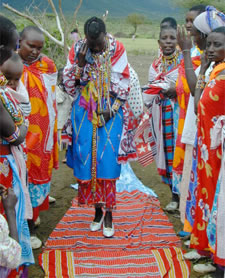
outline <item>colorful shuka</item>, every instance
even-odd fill
[[[197,126],[196,121],[197,123],[197,118],[194,112],[194,97],[190,95],[184,129],[183,128],[182,140],[184,140],[190,144],[193,144],[192,154],[190,175],[188,181],[187,195],[185,207],[184,230],[187,232],[191,232],[193,227],[195,215],[196,201],[196,197],[198,182],[197,175],[198,153],[198,143]],[[212,72],[214,63],[211,63],[205,73],[205,79],[207,83],[211,72]],[[201,65],[195,71],[196,76],[198,76]],[[184,194],[184,190],[181,189],[181,194]],[[182,183],[181,187],[184,185]]]
[[[209,240],[209,244],[210,248],[214,255],[213,258],[215,263],[225,266],[225,245],[219,243],[223,242],[225,231],[225,224],[224,219],[225,209],[224,211],[225,203],[225,115],[218,118],[212,130],[211,150],[217,147],[222,144],[222,154],[220,171],[219,176],[217,183],[215,196],[207,229],[207,235]]]
[[[215,148],[211,150],[211,145],[213,137],[213,129],[219,117],[225,115],[225,100],[224,95],[225,79],[225,75],[218,75],[221,71],[225,70],[225,63],[215,66],[215,67],[210,75],[210,81],[206,86],[198,105],[198,122],[197,126],[198,132],[198,160],[197,169],[198,185],[197,190],[195,216],[193,228],[191,236],[191,243],[190,247],[199,250],[209,250],[209,241],[207,235],[207,229],[213,204],[218,179],[221,166],[222,150],[222,144],[220,144]]]
[[[190,94],[190,90],[187,81],[185,71],[184,60],[182,60],[179,67],[178,74],[178,78],[176,84],[177,99],[179,106],[180,109],[179,114],[178,127],[178,131],[174,153],[173,166],[173,171],[174,171],[178,174],[182,174],[183,170],[183,166],[185,153],[185,144],[182,143],[181,140],[186,115]],[[200,60],[200,56],[196,56],[192,58],[193,69],[196,70],[196,68],[200,66],[201,61]]]
[[[48,209],[48,198],[50,190],[51,177],[53,168],[58,169],[58,154],[57,131],[57,121],[56,98],[55,90],[57,79],[57,71],[54,62],[47,57],[39,56],[41,57],[31,64],[24,63],[24,69],[22,77],[22,80],[28,92],[31,105],[31,112],[29,118],[29,127],[26,140],[28,145],[28,154],[27,163],[28,173],[29,189],[33,210],[33,220],[35,221],[39,214],[39,210],[44,210]],[[32,137],[33,142],[29,143]]]
[[[146,106],[149,107],[149,115],[150,125],[149,140],[153,155],[156,161],[158,171],[162,178],[163,182],[171,186],[174,193],[178,193],[176,188],[173,184],[172,166],[173,162],[173,156],[176,137],[176,133],[179,109],[176,99],[170,99],[161,93],[162,89],[168,90],[173,82],[175,85],[178,75],[178,66],[180,63],[182,56],[177,49],[171,56],[167,57],[162,55],[157,59],[153,63],[150,67],[149,74],[149,87],[143,94],[143,98]],[[176,117],[177,121],[173,121]]]
[[[191,167],[193,146],[192,145],[182,141],[184,139],[183,134],[184,136],[185,125],[187,125],[187,121],[191,121],[192,117],[187,119],[186,118],[187,113],[190,113],[190,108],[193,98],[190,91],[186,77],[185,69],[184,60],[182,60],[179,67],[178,73],[178,77],[176,85],[177,98],[180,110],[179,115],[177,133],[177,138],[175,144],[174,156],[173,163],[173,171],[177,177],[181,178],[180,179],[177,185],[179,189],[180,197],[179,208],[180,212],[181,220],[184,224],[185,219],[185,215],[186,203],[191,171]],[[196,71],[200,64],[200,56],[202,51],[196,46],[192,46],[191,53],[193,69]],[[194,130],[194,128],[191,129]]]
[[[72,145],[70,145],[67,154],[67,163],[74,171],[74,175],[79,182],[78,199],[79,204],[83,204],[92,205],[98,203],[104,204],[106,208],[114,208],[116,204],[115,187],[115,182],[119,177],[121,168],[120,163],[136,158],[136,150],[133,141],[133,124],[129,117],[131,111],[127,102],[129,90],[130,76],[126,52],[123,44],[117,41],[109,34],[106,35],[107,47],[102,53],[94,54],[88,49],[86,56],[86,64],[80,79],[80,86],[75,87],[75,73],[77,65],[77,56],[83,41],[79,41],[70,51],[68,61],[64,71],[64,83],[66,91],[74,97],[74,101],[71,114],[72,134]],[[101,117],[96,113],[106,110],[112,111],[112,106],[118,102],[122,104],[118,110],[105,125],[101,123]]]
[[[24,162],[24,157],[17,158],[19,161],[16,163],[13,150],[14,146],[10,146],[10,141],[14,139],[13,136],[6,138],[0,138],[0,145],[8,150],[7,152],[0,149],[0,178],[1,184],[7,188],[12,187],[16,196],[17,196],[16,213],[17,228],[19,241],[22,250],[22,254],[21,258],[20,265],[27,265],[34,264],[34,260],[31,246],[30,241],[30,235],[27,220],[28,216],[27,212],[26,199],[24,187],[21,181],[20,170],[17,165],[18,164],[22,165]],[[4,76],[5,75],[0,74],[0,100],[3,104],[5,108],[11,116],[16,126],[20,126],[24,121],[23,115],[16,101],[11,94],[8,88],[6,87],[7,81]],[[4,215],[4,209],[2,204],[0,204],[0,213]]]

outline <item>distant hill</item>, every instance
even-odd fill
[[[172,0],[109,0],[83,0],[82,6],[79,12],[79,16],[84,15],[86,16],[93,15],[101,16],[107,9],[109,11],[109,15],[113,17],[124,17],[132,13],[138,13],[146,15],[149,19],[156,19],[161,18],[164,16],[173,16],[179,19],[183,14],[183,10],[178,8],[174,6]],[[32,2],[32,0],[25,0],[21,1],[15,0],[2,0],[2,2],[7,3],[17,9],[22,10],[27,6],[29,6]],[[62,0],[64,12],[68,14],[73,12],[79,0]],[[49,6],[47,0],[34,0],[33,3],[43,9]],[[57,6],[58,0],[54,0]]]

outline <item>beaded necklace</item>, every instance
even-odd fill
[[[170,70],[171,69],[169,69],[172,64],[174,68],[175,67],[176,67],[178,63],[179,50],[178,52],[177,49],[174,53],[168,56],[164,56],[163,54],[162,59],[162,72],[166,73],[167,72]]]
[[[3,87],[7,85],[8,81],[4,75],[4,74],[0,72],[0,87]]]
[[[23,122],[23,116],[21,111],[18,107],[16,102],[13,98],[9,92],[10,91],[5,90],[5,86],[7,85],[8,81],[5,76],[1,73],[0,74],[0,101],[2,101],[3,105],[9,113],[13,120],[16,125],[21,125]]]
[[[104,52],[100,54],[92,54],[93,60],[94,58],[94,63],[91,65],[89,74],[90,80],[90,82],[93,82],[95,87],[97,91],[97,95],[98,99],[97,104],[97,113],[101,113],[108,108],[110,109],[111,108],[110,101],[110,94],[111,70],[111,57],[109,51],[109,43],[107,38],[106,44],[106,48]],[[107,107],[103,106],[105,105],[105,100],[107,100]]]
[[[92,94],[92,99],[97,102],[97,111],[93,111],[93,118],[92,123],[93,123],[92,146],[92,166],[91,170],[92,180],[92,191],[94,195],[96,191],[97,179],[97,127],[100,126],[101,120],[101,113],[105,110],[109,109],[111,112],[110,93],[111,71],[111,58],[109,50],[109,42],[107,37],[106,39],[106,47],[105,51],[100,54],[92,54],[93,60],[94,58],[94,63],[90,65],[89,78],[90,78],[89,85],[89,94]]]

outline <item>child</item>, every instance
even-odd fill
[[[55,90],[57,78],[57,71],[54,62],[41,53],[45,39],[41,30],[35,26],[28,26],[21,32],[19,54],[23,61],[24,65],[22,81],[28,92],[31,104],[31,113],[29,117],[29,125],[28,132],[32,133],[36,133],[40,136],[38,142],[32,149],[28,150],[28,175],[29,189],[33,210],[33,222],[37,221],[40,210],[47,210],[49,207],[49,196],[52,173],[52,168],[58,168],[58,155],[57,132],[57,122],[56,97]]]
[[[26,118],[30,115],[31,109],[31,105],[29,100],[29,96],[27,91],[20,79],[22,75],[23,71],[23,65],[22,61],[20,57],[17,53],[13,53],[13,54],[10,59],[9,59],[4,63],[2,67],[2,71],[8,81],[7,86],[11,89],[10,91],[15,99],[18,101],[20,107],[23,112],[25,118]]]

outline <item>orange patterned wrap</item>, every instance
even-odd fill
[[[179,67],[178,73],[178,78],[176,84],[177,99],[179,104],[180,109],[178,125],[178,132],[177,136],[173,162],[173,170],[178,174],[182,174],[184,161],[185,151],[185,144],[182,143],[181,140],[186,115],[188,104],[190,94],[190,90],[187,81],[185,73],[184,61],[183,59]],[[197,57],[192,58],[193,69],[195,70],[200,64],[200,56],[195,56]]]
[[[36,144],[32,149],[28,149],[28,159],[27,163],[29,182],[36,184],[41,184],[50,182],[53,168],[58,169],[58,154],[57,131],[57,120],[56,99],[55,88],[57,80],[57,70],[54,62],[47,57],[42,57],[37,61],[29,65],[24,64],[24,70],[22,80],[29,94],[31,105],[31,113],[29,117],[29,125],[28,134],[31,133],[35,134],[38,139]]]

